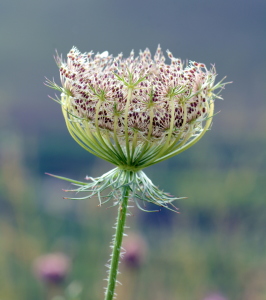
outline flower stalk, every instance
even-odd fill
[[[114,239],[112,248],[113,248],[111,256],[111,261],[108,279],[108,284],[106,289],[105,300],[112,300],[115,294],[115,289],[117,281],[118,268],[119,264],[120,256],[125,225],[126,220],[128,203],[129,199],[130,191],[130,186],[126,185],[121,189],[123,189],[121,197],[121,201],[118,209],[118,213],[116,227],[116,231]],[[127,173],[126,177],[130,180],[130,171],[123,171]]]

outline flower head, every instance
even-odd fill
[[[66,62],[57,54],[56,59],[60,72],[62,86],[48,80],[47,85],[61,92],[61,99],[56,99],[61,105],[67,127],[72,137],[84,148],[91,153],[114,164],[117,168],[95,179],[89,178],[93,183],[79,182],[60,177],[70,181],[79,187],[76,191],[87,191],[91,194],[84,199],[96,194],[102,203],[101,193],[108,187],[112,187],[113,191],[106,196],[105,202],[113,198],[119,199],[123,192],[122,187],[129,184],[134,197],[163,206],[176,199],[156,188],[141,170],[147,167],[171,157],[185,150],[197,142],[210,127],[214,111],[214,99],[220,96],[213,91],[223,88],[225,84],[221,81],[215,85],[216,72],[213,66],[209,71],[204,64],[191,61],[186,66],[169,51],[167,53],[170,63],[167,62],[159,46],[153,58],[149,50],[141,51],[139,56],[135,57],[133,50],[128,58],[124,58],[121,53],[115,58],[106,51],[100,54],[86,53],[80,53],[77,48],[73,47],[68,54]]]
[[[213,114],[214,100],[217,96],[213,92],[218,88],[222,88],[224,84],[220,83],[214,85],[216,74],[214,67],[209,71],[204,64],[190,61],[188,65],[184,66],[181,60],[173,57],[171,52],[167,51],[170,64],[166,63],[160,47],[159,46],[153,59],[148,49],[141,53],[135,58],[133,50],[128,58],[123,58],[122,54],[114,57],[105,52],[95,55],[91,52],[87,53],[80,53],[74,46],[69,52],[66,63],[61,57],[57,56],[56,60],[60,70],[62,88],[52,82],[47,83],[52,87],[61,91],[61,104],[68,129],[73,138],[88,151],[122,168],[141,169],[177,154],[190,146],[200,139],[210,126]]]

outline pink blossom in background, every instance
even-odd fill
[[[35,274],[37,278],[45,282],[49,283],[60,284],[65,278],[69,272],[70,266],[70,261],[69,257],[62,253],[51,253],[53,254],[49,254],[38,257],[34,262],[33,267],[34,274]]]
[[[204,298],[203,300],[228,300],[228,298],[227,298],[222,295],[217,293],[212,293],[214,294],[211,294]]]
[[[129,233],[127,237],[125,239],[123,243],[123,248],[125,251],[122,256],[122,261],[126,267],[134,269],[141,267],[145,260],[146,259],[147,247],[146,241],[144,239],[140,234],[134,233]]]

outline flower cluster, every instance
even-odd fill
[[[74,138],[91,152],[119,166],[124,165],[129,165],[142,168],[148,166],[146,153],[142,153],[144,148],[148,153],[150,164],[157,162],[164,156],[169,156],[170,152],[175,155],[176,150],[181,148],[191,140],[200,136],[208,129],[213,113],[213,99],[218,96],[213,93],[215,89],[223,87],[223,83],[214,84],[216,75],[214,67],[209,71],[203,63],[191,62],[185,67],[180,59],[174,58],[171,52],[167,51],[170,63],[168,65],[160,47],[158,47],[153,59],[148,49],[141,53],[135,58],[133,50],[128,58],[123,58],[122,54],[113,57],[106,52],[95,55],[91,52],[82,54],[74,46],[69,53],[66,63],[57,55],[56,60],[60,70],[62,88],[53,82],[48,81],[49,86],[62,92],[61,102],[69,130]],[[153,153],[147,150],[151,147],[158,149]],[[111,158],[110,152],[115,152],[116,158]]]
[[[160,140],[168,135],[171,127],[171,138],[177,137],[183,124],[188,131],[189,124],[196,120],[201,122],[208,114],[208,103],[206,99],[213,86],[215,75],[214,70],[208,71],[204,65],[194,62],[184,69],[181,60],[175,58],[168,50],[168,57],[172,60],[170,65],[165,64],[165,59],[159,47],[153,61],[148,49],[140,53],[139,57],[135,58],[133,51],[128,59],[123,59],[121,54],[114,58],[106,52],[93,56],[91,52],[82,54],[74,47],[68,55],[68,59],[65,64],[61,58],[57,57],[63,88],[72,97],[70,105],[71,113],[90,122],[92,131],[99,127],[116,134],[121,140],[125,140],[125,132],[128,131],[129,136],[133,138],[135,131],[139,132],[138,140],[142,141],[147,139]],[[199,131],[199,126],[194,126],[195,131]],[[117,126],[114,125],[117,116]]]
[[[98,194],[100,205],[115,198],[115,204],[120,203],[125,187],[130,187],[130,197],[134,199],[138,207],[137,199],[142,200],[166,207],[174,200],[178,199],[158,189],[143,172],[142,169],[162,161],[182,152],[197,142],[211,126],[214,109],[214,99],[220,96],[213,91],[222,89],[225,84],[221,81],[215,84],[216,72],[213,66],[209,71],[204,64],[190,61],[185,67],[180,59],[174,58],[171,52],[167,50],[168,64],[159,46],[153,58],[148,48],[135,57],[133,50],[129,57],[124,59],[121,53],[116,57],[109,55],[107,51],[95,55],[91,52],[87,53],[80,53],[74,46],[69,53],[66,62],[57,54],[56,59],[60,72],[62,86],[57,85],[54,81],[47,81],[48,86],[61,92],[61,99],[56,99],[61,105],[68,130],[77,143],[91,153],[114,164],[116,168],[97,178],[88,177],[89,183],[77,181],[57,176],[55,177],[70,181],[77,187],[70,191],[87,192],[87,196],[77,199],[86,199]],[[111,187],[111,192],[104,195]]]

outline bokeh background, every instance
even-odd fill
[[[0,299],[11,300],[51,299],[56,294],[73,299],[103,299],[103,278],[107,277],[105,265],[109,257],[111,239],[117,208],[98,207],[97,199],[81,202],[61,199],[68,184],[44,175],[48,172],[81,180],[87,175],[98,176],[109,170],[112,166],[87,153],[72,140],[66,129],[59,105],[49,99],[48,95],[54,96],[54,91],[44,86],[45,76],[59,83],[58,69],[53,59],[56,49],[65,56],[74,44],[82,51],[102,52],[106,50],[115,55],[122,51],[126,57],[133,48],[136,52],[147,47],[154,53],[159,43],[164,50],[168,49],[177,57],[203,62],[208,66],[215,63],[219,80],[227,75],[227,81],[233,81],[223,92],[224,101],[217,100],[213,127],[198,144],[178,156],[146,170],[153,182],[170,193],[189,198],[176,202],[181,214],[164,211],[157,213],[146,213],[133,209],[128,221],[128,238],[132,237],[131,248],[132,256],[122,261],[118,299],[139,300],[266,300],[266,209],[265,202],[266,162],[266,100],[266,59],[266,2],[262,0],[223,0],[152,0],[79,0],[17,1],[1,0],[0,5],[0,199]],[[39,256],[55,252],[65,253],[73,263],[63,283],[48,283],[37,279],[34,262]],[[79,287],[70,296],[69,287],[73,282]]]

